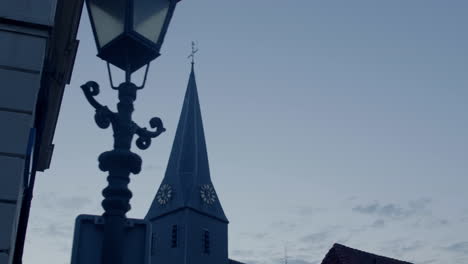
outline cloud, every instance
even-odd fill
[[[290,264],[318,264],[321,262],[317,260],[316,260],[300,258],[289,258],[288,256],[287,263]],[[270,260],[269,259],[269,263],[275,263],[280,264],[285,263],[285,259],[283,258],[274,258]]]
[[[32,227],[30,231],[36,233],[41,237],[48,239],[58,240],[57,239],[65,240],[69,241],[71,236],[72,238],[72,232],[73,228],[71,225],[67,225],[54,222],[48,223],[50,224],[39,226],[41,227]]]
[[[49,224],[44,231],[45,234],[50,237],[58,237],[67,238],[69,235],[67,231],[66,233],[67,228],[65,227],[60,227],[57,225],[53,224]]]
[[[330,232],[326,231],[323,231],[319,232],[313,233],[303,237],[300,239],[302,242],[309,243],[313,243],[322,242],[329,238],[330,236]]]
[[[234,250],[231,252],[234,257],[250,257],[254,256],[256,252],[253,250]]]
[[[445,219],[440,219],[442,220],[438,220],[438,223],[441,225],[449,225],[449,221]]]
[[[420,217],[420,219],[416,219],[411,225],[412,228],[419,228],[432,229],[437,228],[446,227],[450,226],[450,222],[446,219],[428,218],[421,219]]]
[[[459,220],[460,220],[461,223],[468,223],[468,208],[465,208],[462,212],[462,214]]]
[[[285,261],[284,257],[280,258],[276,257],[274,258],[254,259],[256,258],[245,258],[239,257],[239,259],[233,258],[236,260],[242,261],[243,263],[252,264],[281,264],[285,263]],[[312,259],[307,259],[307,257],[301,257],[297,258],[288,258],[287,263],[290,264],[320,264],[322,260],[317,260],[312,257],[310,258]]]
[[[374,202],[370,204],[365,205],[361,205],[355,206],[352,210],[357,213],[363,214],[374,215],[385,218],[398,219],[402,219],[417,215],[422,215],[428,212],[427,208],[430,202],[430,199],[419,199],[421,200],[410,201],[407,206],[401,206],[396,204],[390,203],[386,204],[382,204],[378,202]]]
[[[460,254],[468,256],[468,241],[463,241],[465,242],[460,242],[452,244],[444,248],[446,249],[446,250]]]
[[[74,196],[70,197],[66,197],[62,198],[58,201],[58,204],[64,208],[73,209],[81,209],[88,205],[92,203],[91,199],[90,199],[86,197]]]
[[[391,252],[387,255],[390,257],[405,258],[408,256],[410,256],[414,255],[414,252],[419,251],[423,249],[425,244],[423,241],[417,240],[411,240],[407,238],[398,238],[400,239],[395,239],[386,241],[382,243],[382,252]]]
[[[65,254],[71,254],[72,250],[71,240],[68,240],[71,242],[65,242],[58,248],[60,248],[60,252],[61,252]]]
[[[438,260],[436,259],[429,259],[431,260],[420,261],[419,264],[430,264],[438,262]]]
[[[295,230],[298,226],[296,223],[292,223],[284,221],[276,221],[271,224],[271,227],[274,229],[287,232],[291,232]]]
[[[77,210],[82,209],[86,206],[92,203],[92,200],[85,196],[77,196],[79,195],[71,196],[58,196],[56,193],[51,192],[45,193],[40,195],[39,198],[40,204],[47,209],[59,209],[57,208],[68,210]]]
[[[264,233],[266,232],[262,233],[256,233],[252,234],[252,237],[256,239],[263,239],[267,237],[268,235],[268,233]]]
[[[405,253],[412,252],[421,249],[423,247],[423,243],[421,241],[417,240],[418,241],[408,242],[410,243],[405,243],[401,246],[400,250]]]
[[[360,205],[353,208],[353,211],[363,214],[373,214],[385,217],[397,218],[406,216],[410,213],[399,207],[397,205],[391,204],[382,205],[376,202],[372,203],[374,204],[366,205]]]
[[[334,228],[336,229],[331,229],[326,231],[322,231],[309,234],[299,238],[298,243],[299,244],[304,246],[300,248],[300,252],[315,252],[328,249],[332,247],[333,243],[340,241],[339,243],[345,243],[349,239],[341,232],[337,232],[338,227]]]
[[[257,240],[261,240],[266,238],[270,235],[269,234],[265,232],[255,233],[250,233],[245,232],[241,233],[242,236],[247,238]]]
[[[298,215],[303,216],[313,216],[326,211],[326,209],[325,208],[321,208],[306,206],[301,206],[295,208]]]
[[[385,227],[385,221],[382,219],[379,219],[375,220],[373,224],[372,223],[371,227],[376,228],[381,228]]]
[[[318,261],[310,260],[306,260],[302,259],[292,258],[293,259],[288,259],[288,264],[317,264],[321,262]]]
[[[149,164],[148,165],[144,165],[143,168],[144,171],[151,171],[158,170],[162,170],[164,169],[163,166],[159,165]]]
[[[265,264],[265,263],[258,261],[260,260],[248,259],[244,259],[240,260],[244,263],[251,264]]]

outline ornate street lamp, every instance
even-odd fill
[[[109,173],[108,179],[108,186],[102,191],[104,198],[102,204],[104,211],[103,217],[81,215],[77,219],[72,257],[72,264],[92,264],[96,263],[105,264],[138,264],[148,263],[150,254],[136,254],[129,249],[136,251],[149,244],[150,237],[148,231],[151,226],[144,221],[127,219],[126,214],[130,209],[130,199],[132,194],[128,187],[131,173],[136,175],[141,171],[142,158],[130,151],[134,135],[139,136],[135,143],[141,150],[150,147],[151,139],[158,136],[165,131],[162,121],[157,117],[150,119],[150,126],[156,130],[150,131],[137,125],[132,119],[133,103],[136,99],[137,90],[143,88],[145,80],[140,88],[131,82],[131,74],[146,64],[145,81],[150,62],[160,55],[160,49],[176,5],[179,0],[86,0],[88,10],[98,51],[98,56],[108,63],[109,78],[110,74],[109,63],[125,71],[125,81],[117,87],[113,86],[111,77],[111,85],[113,89],[118,90],[118,97],[117,112],[113,112],[106,106],[101,105],[94,97],[99,94],[99,85],[92,80],[81,86],[88,101],[96,109],[95,120],[98,126],[104,129],[112,126],[114,134],[114,149],[103,153],[99,157],[99,168],[103,171]],[[144,226],[137,232],[130,232],[137,226]],[[129,238],[136,241],[129,244]],[[143,245],[137,245],[141,240]]]

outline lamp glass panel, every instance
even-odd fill
[[[90,12],[91,12],[90,16],[94,23],[96,34],[95,38],[97,38],[100,47],[104,46],[119,35],[124,32],[125,11],[126,7],[126,0],[90,0],[88,1]]]
[[[162,31],[166,17],[168,13],[170,2],[169,0],[134,0],[134,30],[143,36],[155,43],[157,42]]]

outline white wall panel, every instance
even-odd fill
[[[0,17],[16,20],[45,25],[53,25],[54,16],[56,3],[56,0],[2,0],[0,3]]]
[[[26,151],[29,138],[30,129],[32,124],[32,119],[31,115],[10,112],[0,111],[0,124],[2,124],[2,135],[0,138],[0,152],[24,155]]]
[[[45,54],[46,42],[45,38],[27,35],[4,31],[0,31],[0,53],[0,65],[36,71],[41,71],[43,64]],[[1,4],[6,0],[0,1],[0,2]],[[0,5],[0,11],[2,8]]]
[[[4,200],[17,201],[20,193],[22,193],[23,188],[24,166],[24,160],[19,158],[0,156],[0,200]]]
[[[0,108],[6,108],[33,112],[34,108],[35,108],[37,96],[40,85],[40,75],[38,74],[21,72],[12,70],[6,70],[0,68],[0,79],[3,83],[3,87],[0,91]]]

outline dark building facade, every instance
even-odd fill
[[[36,172],[48,169],[51,161],[54,147],[53,139],[61,104],[64,89],[70,80],[78,44],[76,36],[82,8],[83,0],[2,0],[0,4],[0,81],[2,85],[0,92],[0,122],[2,126],[0,141],[0,264],[20,263],[24,244]]]

